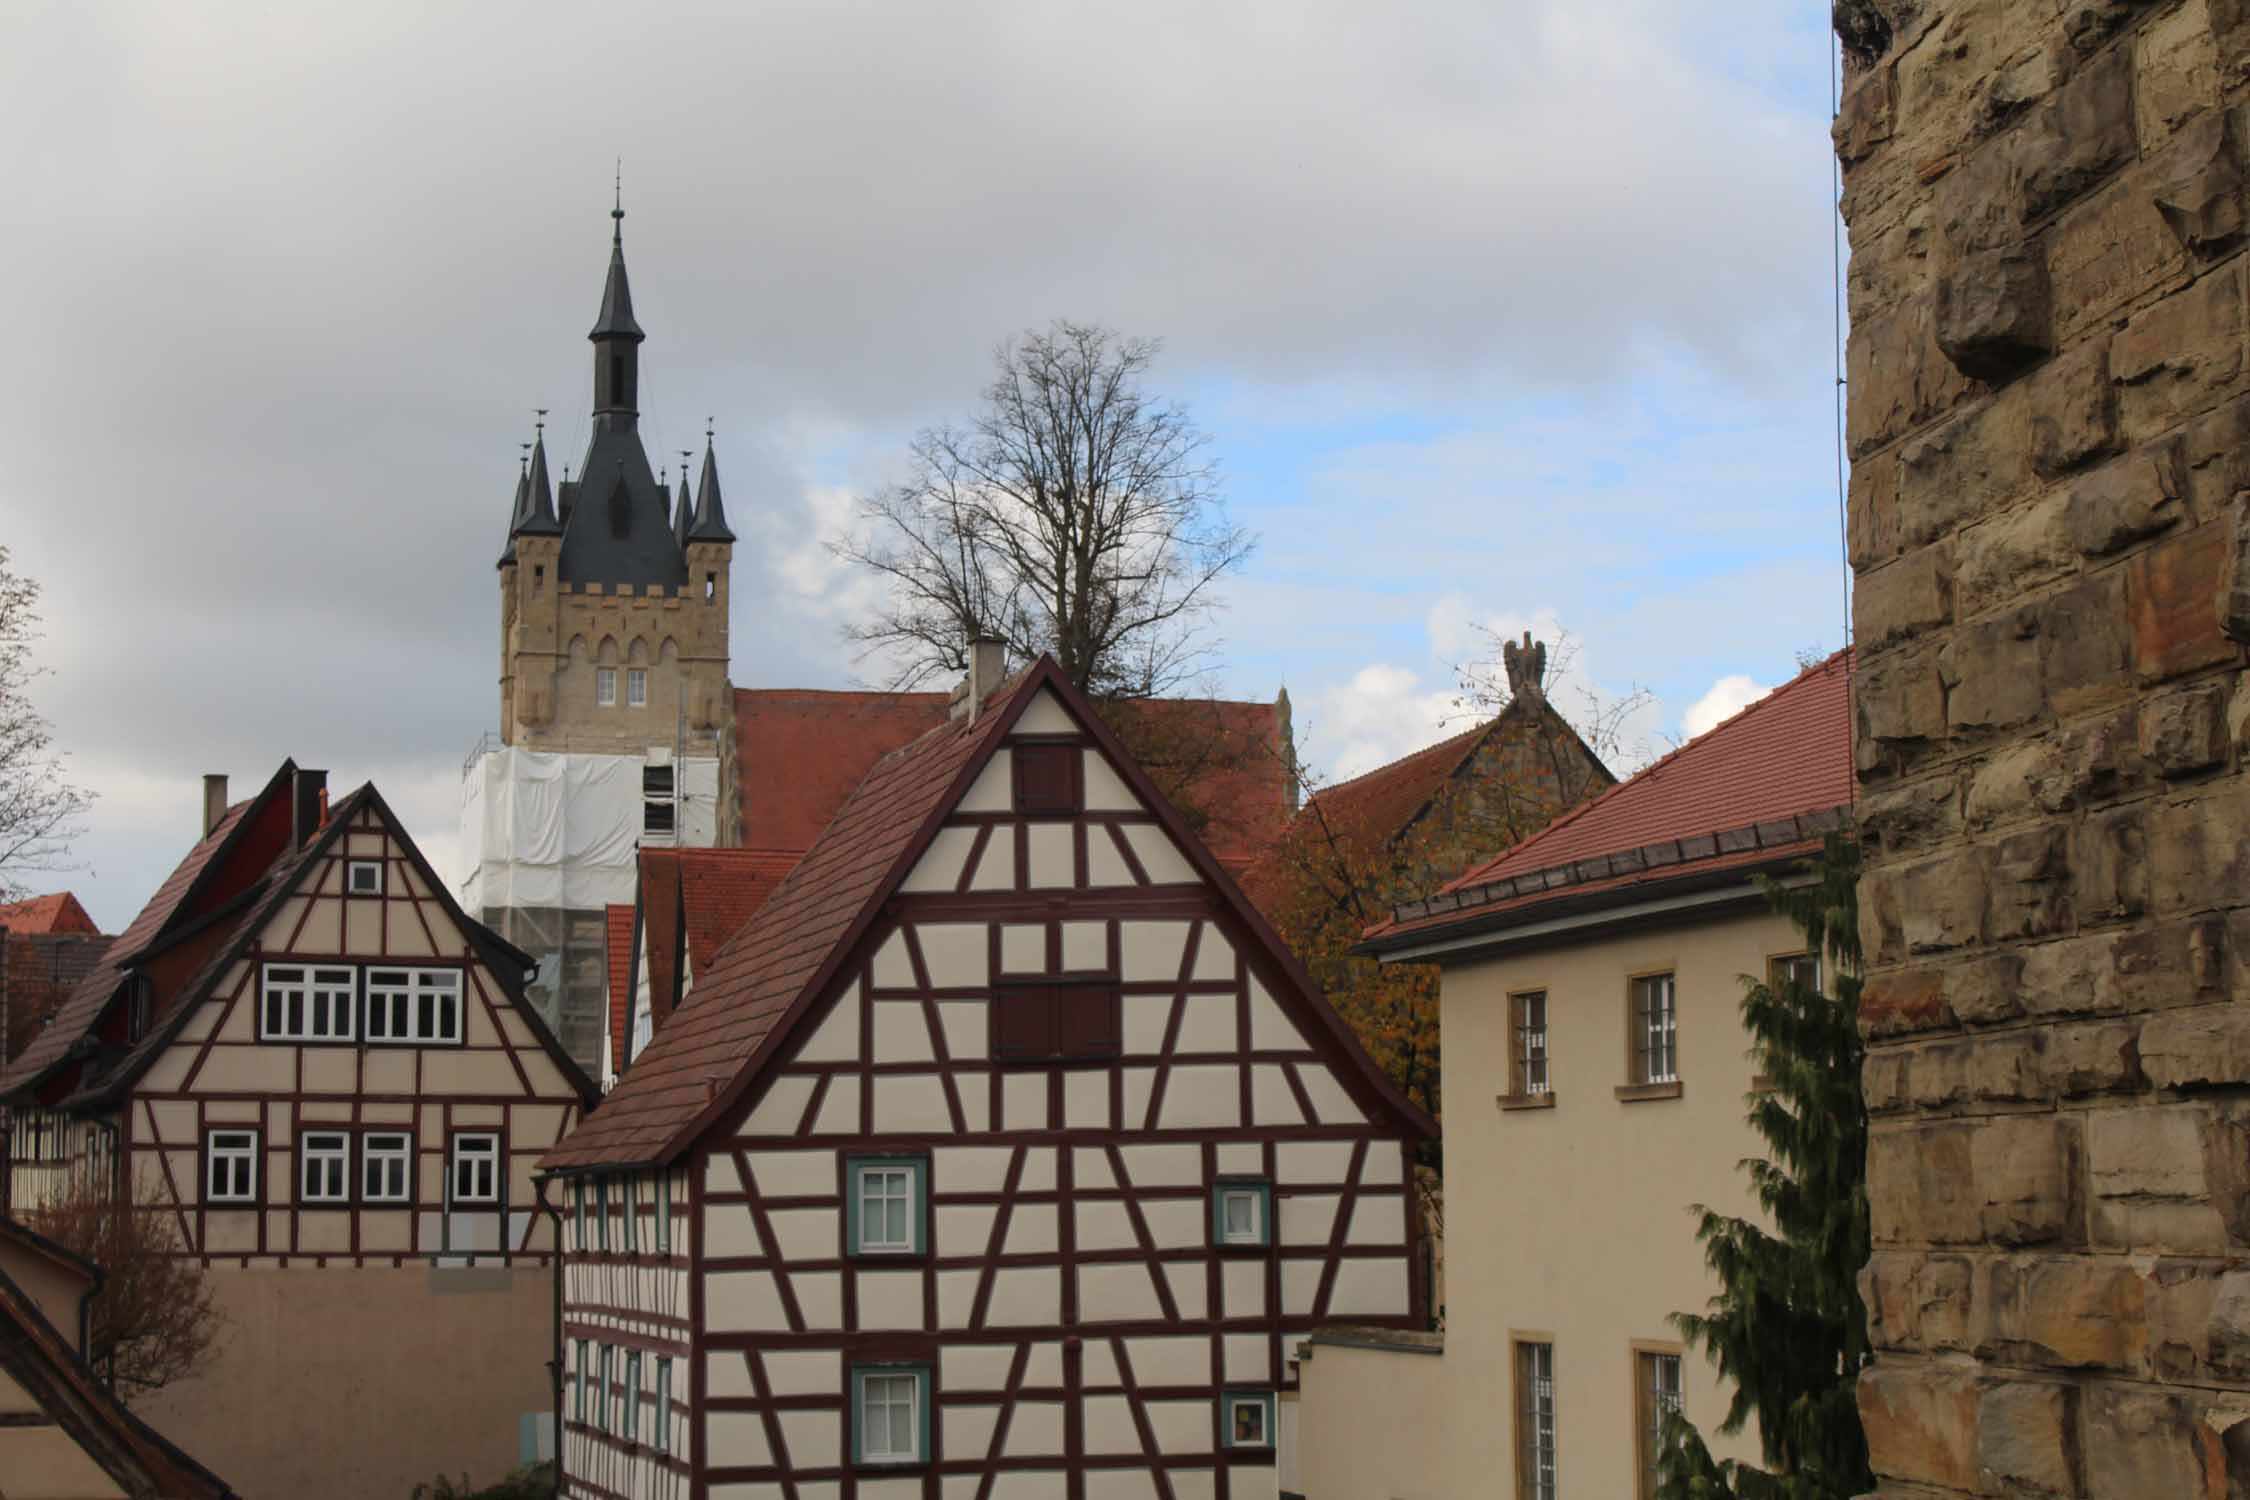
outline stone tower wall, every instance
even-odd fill
[[[1848,62],[1837,136],[1850,234],[1849,533],[1859,651],[1855,736],[1869,864],[1863,887],[1874,1254],[1865,1279],[1878,1353],[1859,1398],[1885,1496],[2229,1497],[2250,1487],[2250,1153],[2250,787],[2245,782],[2241,639],[2250,639],[2250,576],[2238,580],[2250,483],[2250,371],[2245,368],[2244,150],[2250,136],[2250,0],[1837,0]]]
[[[732,692],[728,680],[728,549],[720,544],[695,544],[695,583],[677,590],[555,581],[553,564],[537,587],[527,549],[555,550],[553,542],[519,539],[519,563],[502,569],[504,653],[502,688],[503,740],[529,750],[642,755],[653,745],[669,745],[684,730],[683,753],[707,756],[717,753],[716,738],[731,730]],[[637,709],[627,702],[627,670],[647,670],[647,702]],[[597,703],[596,671],[604,666],[617,671],[615,704]],[[701,580],[708,574],[713,582],[708,596]]]

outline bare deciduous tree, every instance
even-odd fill
[[[93,1301],[87,1363],[127,1401],[197,1373],[212,1355],[222,1325],[200,1260],[186,1254],[170,1210],[136,1205],[120,1197],[107,1173],[77,1171],[59,1195],[24,1216],[32,1229],[99,1266],[104,1279]]]
[[[891,664],[891,686],[904,689],[965,670],[964,640],[973,633],[1000,637],[1017,661],[1051,651],[1072,681],[1097,697],[1151,697],[1176,688],[1192,677],[1212,646],[1207,631],[1218,580],[1247,560],[1254,539],[1227,520],[1206,438],[1182,407],[1146,392],[1143,382],[1161,344],[1090,325],[1060,321],[1000,345],[982,409],[965,425],[926,429],[913,442],[907,480],[861,500],[853,532],[830,543],[835,556],[873,571],[889,585],[889,603],[870,620],[847,628],[846,637]]]
[[[25,893],[24,875],[67,868],[63,860],[93,796],[66,779],[63,755],[55,749],[47,721],[28,699],[28,687],[45,672],[33,662],[31,647],[39,634],[39,583],[11,570],[8,549],[0,546],[0,899],[12,899]]]

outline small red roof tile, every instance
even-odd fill
[[[21,1055],[34,1035],[46,1026],[81,981],[97,965],[113,940],[105,936],[73,933],[21,935],[9,932],[0,935],[0,993],[6,997],[0,1011],[5,1018],[5,1033],[0,1035],[0,1064]]]
[[[1746,852],[1777,859],[1802,840],[1780,825],[1851,805],[1855,784],[1851,752],[1850,683],[1853,665],[1848,648],[1816,664],[1735,715],[1532,836],[1446,885],[1421,911],[1409,906],[1369,931],[1371,940],[1447,926],[1564,893],[1579,894],[1733,866]],[[1554,880],[1547,891],[1472,902],[1497,885],[1684,840],[1697,840],[1762,825],[1773,827],[1755,850],[1696,845],[1661,867],[1641,872]]]
[[[610,904],[605,907],[609,1007],[610,1067],[623,1068],[633,995],[632,976],[632,944],[634,908],[629,904]]]
[[[684,940],[689,983],[709,972],[722,946],[752,917],[802,857],[798,852],[734,847],[730,849],[651,849],[640,852],[642,914],[651,991],[659,1025],[673,1007],[680,979],[676,959]]]
[[[70,891],[62,891],[0,905],[0,928],[23,934],[40,933],[49,934],[70,933],[99,936],[99,928]]]

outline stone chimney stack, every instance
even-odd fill
[[[956,691],[950,706],[950,718],[974,721],[983,699],[997,687],[1005,674],[1006,643],[995,635],[977,634],[969,637],[967,643],[968,674]]]
[[[295,771],[293,790],[292,847],[302,849],[324,821],[327,772],[323,770],[300,768]]]
[[[223,818],[228,806],[228,776],[222,772],[203,775],[203,803],[202,834],[207,837]]]

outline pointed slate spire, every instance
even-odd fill
[[[518,482],[515,488],[508,533],[504,549],[496,565],[504,566],[516,560],[515,538],[525,519],[529,493],[528,474],[520,461]]]
[[[692,524],[693,504],[691,497],[686,461],[691,455],[683,452],[682,470],[672,524],[675,542],[684,548]]]
[[[624,214],[620,197],[613,211],[613,246],[599,316],[588,338],[596,340],[613,337],[628,338],[637,343],[645,337],[633,314],[629,284],[622,252],[621,231]]]
[[[533,446],[526,483],[527,491],[523,520],[515,530],[518,535],[559,535],[562,529],[556,514],[550,485],[542,431]]]
[[[686,539],[692,541],[734,542],[736,536],[727,525],[716,468],[715,453],[711,440],[712,434],[707,430],[707,445],[700,474],[696,513]]]

